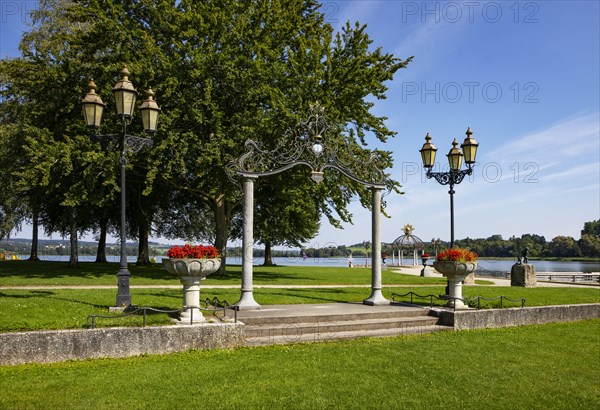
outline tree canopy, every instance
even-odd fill
[[[33,138],[34,131],[12,137],[27,146],[25,156],[29,166],[11,173],[22,185],[41,188],[29,202],[50,204],[42,221],[47,229],[96,230],[101,219],[115,220],[113,210],[119,191],[116,155],[91,142],[83,125],[78,98],[87,92],[86,83],[93,78],[104,101],[111,106],[110,89],[124,63],[132,73],[131,79],[140,91],[152,86],[163,111],[152,149],[128,159],[128,181],[137,181],[136,198],[128,197],[129,235],[143,237],[143,232],[158,227],[173,234],[184,232],[191,237],[210,237],[225,257],[227,239],[233,234],[231,222],[239,208],[239,191],[223,171],[226,164],[241,153],[248,138],[270,147],[307,113],[309,105],[318,100],[339,131],[328,137],[351,147],[359,156],[370,138],[384,141],[396,134],[385,125],[386,118],[373,114],[374,100],[386,98],[387,83],[399,69],[406,67],[411,58],[400,59],[372,45],[364,25],[347,23],[338,34],[325,21],[318,2],[310,0],[276,1],[110,0],[41,0],[30,31],[22,38],[20,58],[0,61],[0,102],[2,113],[0,128],[20,124],[47,134],[46,138]],[[352,219],[347,207],[351,199],[358,196],[365,206],[369,206],[368,194],[362,186],[332,172],[317,189],[308,178],[290,177],[259,188],[258,202],[260,240],[291,244],[316,233],[315,223],[323,213],[335,224]],[[378,158],[380,169],[392,167],[391,153],[383,151]],[[115,129],[116,119],[106,114],[101,131]],[[14,215],[13,202],[3,200],[3,213]],[[190,221],[210,221],[212,228],[190,226]],[[139,121],[131,124],[132,133],[141,132]],[[311,223],[301,231],[294,219]],[[178,221],[176,216],[187,209],[190,214]],[[274,189],[278,191],[278,201],[269,201]],[[390,186],[396,188],[400,185],[390,180]],[[274,215],[287,221],[273,220]]]

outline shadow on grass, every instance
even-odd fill
[[[45,297],[54,294],[54,292],[48,291],[27,291],[28,294],[8,294],[1,292],[0,291],[0,296],[1,298],[10,299],[25,299],[41,297]]]
[[[119,263],[109,262],[105,263],[85,262],[79,262],[79,266],[75,268],[68,266],[67,262],[47,261],[3,261],[0,273],[0,279],[5,278],[14,277],[30,279],[53,279],[70,278],[87,280],[115,276],[119,269]],[[130,264],[128,266],[132,276],[158,280],[170,280],[175,278],[158,265],[148,266],[137,266]]]
[[[67,298],[58,296],[51,296],[47,297],[54,300],[66,302],[73,303],[85,306],[89,306],[98,309],[108,309],[109,305],[93,303],[88,302],[76,299]]]
[[[9,295],[8,293],[0,292],[0,297],[7,300],[14,299],[30,299],[41,298],[77,304],[92,307],[96,309],[108,309],[110,305],[87,302],[85,300],[79,299],[69,298],[57,295],[57,292],[51,291],[28,290],[21,293],[17,293],[21,291],[12,291]]]
[[[179,293],[167,294],[169,293],[150,292],[142,294],[137,295],[133,295],[136,297],[149,296],[164,298],[181,300],[182,298],[182,292],[180,289]],[[202,299],[202,288],[200,294]]]
[[[112,284],[119,269],[119,264],[115,262],[100,263],[90,262],[80,262],[77,268],[69,267],[65,261],[7,261],[1,263],[0,278],[0,285],[16,285],[29,284],[42,285],[46,283],[66,285],[75,284]],[[361,269],[353,269],[334,267],[289,267],[283,266],[269,267],[255,266],[253,270],[253,280],[255,284],[289,284],[293,283],[312,284],[334,284],[339,283],[368,284],[370,280],[369,271]],[[177,283],[178,279],[169,273],[159,264],[148,266],[139,266],[128,264],[132,280],[143,279],[144,284],[150,284],[155,281]],[[240,284],[242,267],[238,265],[228,265],[225,274],[216,273],[207,277],[206,284]]]

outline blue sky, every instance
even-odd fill
[[[549,240],[558,235],[569,235],[578,239],[584,222],[600,218],[600,120],[599,115],[600,77],[599,60],[600,18],[599,1],[482,2],[324,1],[328,21],[338,28],[347,20],[365,23],[374,45],[403,58],[413,55],[415,60],[389,84],[388,100],[377,102],[376,112],[389,117],[388,126],[399,134],[386,144],[372,144],[395,152],[394,177],[402,183],[405,194],[387,196],[387,211],[391,218],[383,220],[382,241],[390,242],[401,235],[401,227],[408,223],[415,227],[414,233],[426,242],[434,237],[450,240],[448,188],[424,177],[418,152],[428,131],[438,149],[438,167],[447,167],[446,155],[454,138],[463,141],[467,127],[471,127],[480,146],[474,175],[455,187],[455,238],[485,237],[500,233],[505,238],[526,233],[542,234]],[[355,224],[341,232],[324,224],[314,243],[355,243],[370,238],[370,214],[354,204]]]
[[[365,23],[374,45],[401,58],[415,56],[407,69],[399,71],[389,86],[388,99],[376,102],[375,113],[389,117],[388,124],[398,135],[384,144],[372,142],[371,147],[394,151],[395,165],[391,173],[403,186],[404,195],[390,195],[385,198],[390,219],[382,219],[382,241],[390,242],[400,235],[402,226],[410,222],[415,228],[414,234],[427,241],[434,237],[450,240],[448,188],[424,177],[418,152],[428,131],[438,149],[438,167],[447,166],[445,156],[454,137],[462,141],[469,126],[480,145],[474,175],[455,187],[455,238],[485,237],[500,233],[505,238],[526,233],[542,234],[549,240],[558,235],[569,235],[578,239],[584,222],[600,218],[600,1],[476,1],[458,2],[373,0],[322,1],[326,20],[338,30],[347,20]],[[27,12],[35,8],[35,1],[0,1],[0,56],[16,56],[20,33],[26,26]],[[355,223],[340,231],[324,221],[319,235],[307,245],[316,246],[357,243],[370,238],[370,213],[356,202],[351,205]],[[15,236],[29,236],[27,230]]]

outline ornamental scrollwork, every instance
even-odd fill
[[[339,129],[328,122],[323,107],[317,103],[310,106],[309,114],[306,119],[301,121],[294,127],[287,130],[272,150],[264,150],[259,143],[249,139],[245,144],[245,152],[227,165],[227,171],[231,179],[236,174],[241,176],[252,177],[275,175],[298,165],[304,165],[310,168],[313,180],[318,183],[323,179],[323,174],[326,169],[335,169],[350,179],[364,185],[385,188],[387,184],[386,175],[378,167],[380,153],[376,150],[369,151],[338,137],[342,133]]]
[[[433,178],[442,185],[449,185],[453,186],[461,183],[466,175],[472,175],[472,167],[465,170],[444,172],[431,172],[431,171],[426,174],[427,178]]]
[[[125,135],[125,145],[126,149],[130,152],[135,153],[139,152],[142,148],[147,147],[152,147],[153,143],[153,140],[148,138],[139,137],[131,135]]]
[[[132,153],[136,153],[145,147],[152,147],[153,143],[152,139],[125,134],[124,136],[121,134],[96,134],[92,136],[92,141],[99,142],[104,150],[112,150],[118,147],[122,150],[124,142],[125,150]]]

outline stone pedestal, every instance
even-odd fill
[[[534,266],[530,264],[514,264],[511,269],[511,286],[530,287],[537,287],[536,271]]]
[[[448,302],[446,306],[451,308],[458,309],[463,309],[468,308],[461,299],[463,299],[462,290],[462,283],[465,277],[460,275],[455,276],[447,276],[448,282],[448,294],[452,299]]]
[[[206,320],[200,310],[200,282],[201,278],[197,277],[185,277],[183,276],[179,278],[183,285],[183,305],[184,309],[181,314],[178,320],[174,319],[174,323],[184,325],[205,323]]]

